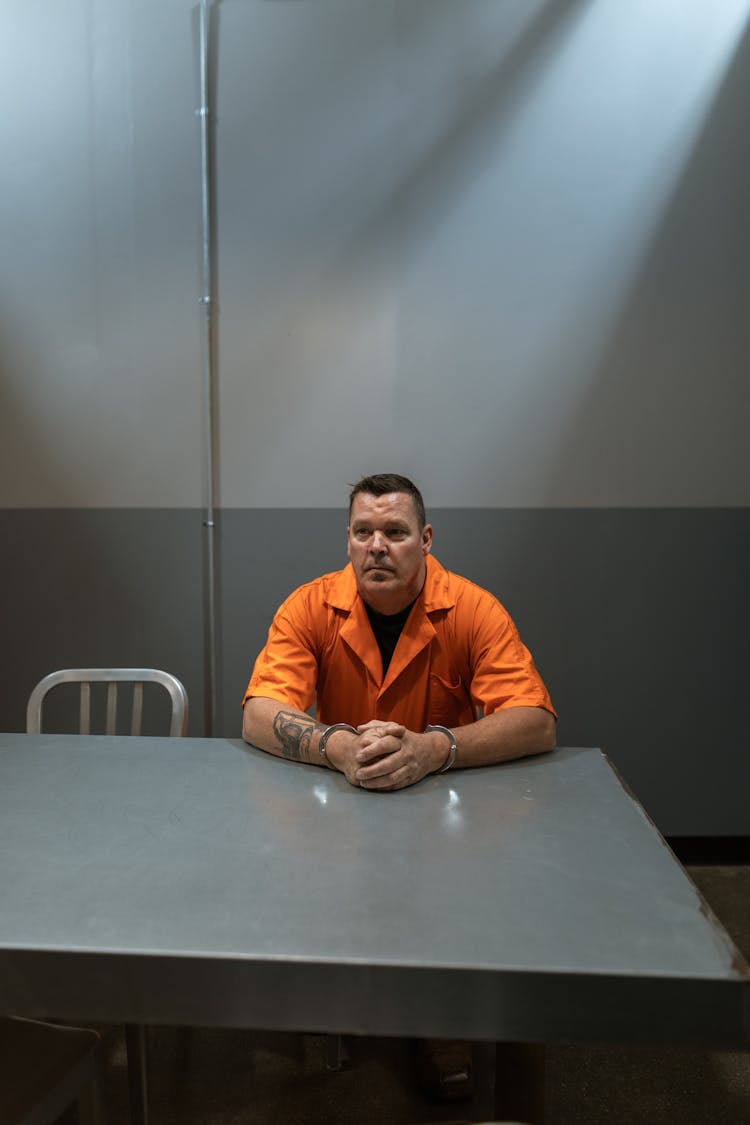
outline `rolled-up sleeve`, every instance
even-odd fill
[[[529,651],[522,642],[515,624],[506,610],[491,594],[481,590],[482,596],[478,600],[471,617],[471,692],[473,701],[486,714],[509,707],[522,706],[542,707],[557,717],[548,691]]]
[[[290,596],[277,612],[270,627],[266,643],[256,660],[243,700],[243,705],[252,695],[272,698],[305,712],[314,702],[318,676],[318,662],[314,634],[307,611],[305,589],[303,588]]]

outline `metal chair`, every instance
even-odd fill
[[[188,718],[188,699],[186,690],[180,681],[171,674],[157,669],[143,668],[76,668],[56,671],[44,677],[32,690],[27,707],[27,734],[42,734],[42,715],[44,702],[50,691],[63,685],[80,685],[78,734],[89,735],[91,731],[91,684],[100,683],[107,684],[105,735],[117,734],[118,687],[122,684],[133,684],[133,691],[129,734],[136,736],[141,733],[143,717],[143,684],[156,684],[167,690],[171,699],[170,736],[183,736],[187,734]],[[140,1025],[125,1025],[128,1065],[128,1077],[132,1125],[147,1125],[148,1119],[146,1028]]]
[[[143,712],[143,684],[161,685],[170,694],[172,709],[169,736],[185,736],[188,723],[188,698],[185,688],[175,676],[157,669],[143,668],[73,668],[53,672],[43,678],[34,688],[29,698],[27,708],[27,733],[38,734],[42,732],[42,711],[45,698],[52,689],[64,684],[80,684],[79,724],[78,733],[89,735],[91,723],[91,683],[107,683],[106,729],[103,733],[114,735],[117,729],[118,684],[127,683],[134,685],[129,734],[137,735],[141,733]]]
[[[0,1022],[0,1121],[5,1125],[53,1125],[70,1105],[76,1104],[79,1125],[95,1125],[104,1121],[100,1092],[102,1068],[100,1035],[95,1031],[16,1017],[2,1017]]]

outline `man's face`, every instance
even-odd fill
[[[388,614],[397,613],[417,597],[424,583],[426,570],[425,557],[431,550],[432,528],[428,523],[420,530],[411,495],[404,493],[391,493],[380,496],[360,492],[353,500],[347,536],[347,553],[354,570],[360,595],[376,611]]]

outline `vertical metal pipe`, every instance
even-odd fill
[[[199,33],[200,105],[196,112],[200,123],[202,266],[203,344],[205,431],[206,452],[205,475],[206,500],[204,525],[205,533],[205,616],[204,635],[205,657],[205,734],[210,737],[214,735],[216,714],[216,594],[214,492],[215,488],[214,461],[214,404],[215,400],[213,286],[212,266],[213,248],[212,232],[210,93],[209,71],[210,61],[210,0],[200,0],[199,17]]]

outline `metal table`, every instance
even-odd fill
[[[353,788],[340,775],[279,760],[235,740],[0,734],[0,1011],[93,1020],[558,1043],[634,1043],[733,1046],[748,1044],[748,968],[642,810],[598,749],[568,749],[509,764],[430,777],[414,788],[384,795]]]

